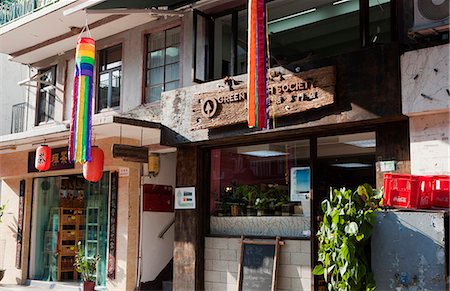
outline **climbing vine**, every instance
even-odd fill
[[[372,189],[371,185],[365,184],[358,187],[356,191],[349,190],[344,188],[340,189],[331,189],[329,198],[323,201],[321,205],[324,215],[317,234],[319,243],[318,258],[319,263],[313,270],[313,275],[322,275],[327,284],[329,290],[375,290],[375,285],[368,260],[365,254],[365,250],[366,246],[370,241],[376,216],[375,212],[380,203],[382,196],[382,192]]]

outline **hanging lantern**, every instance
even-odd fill
[[[35,164],[35,168],[40,171],[46,171],[50,168],[51,164],[51,149],[49,146],[45,145],[41,145],[36,149]]]
[[[102,150],[98,147],[94,146],[91,149],[91,161],[86,161],[83,165],[83,175],[85,179],[91,182],[97,182],[101,179],[103,172],[104,158],[104,154]]]

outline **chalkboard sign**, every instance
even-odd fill
[[[239,286],[238,291],[272,291],[276,290],[276,276],[280,242],[278,237],[275,241],[254,241],[242,239],[241,252],[241,257],[238,278]]]

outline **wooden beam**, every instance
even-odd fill
[[[71,32],[67,32],[67,33],[57,36],[27,48],[14,52],[10,54],[13,58],[15,58],[33,51],[53,44],[66,39],[74,36],[75,34]],[[126,16],[127,15],[112,15],[99,20],[94,22],[89,25],[89,29],[93,29]]]

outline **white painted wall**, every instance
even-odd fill
[[[11,130],[12,106],[21,102],[25,102],[28,87],[19,86],[17,83],[27,78],[28,76],[28,69],[26,66],[15,63],[8,60],[8,56],[0,53],[0,135],[10,134]]]
[[[142,243],[141,247],[142,251],[141,277],[140,282],[146,282],[154,280],[161,271],[173,257],[174,225],[167,231],[163,239],[158,238],[160,231],[174,218],[174,213],[160,212],[143,212],[142,219],[141,239]],[[176,170],[176,153],[160,154],[160,173],[155,177],[148,177],[147,164],[144,164],[144,175],[142,181],[147,184],[170,185],[175,187],[176,178],[175,174]]]
[[[450,112],[444,112],[410,117],[410,133],[411,169],[411,173],[417,175],[433,175],[450,174],[450,145],[449,141],[450,133]]]
[[[448,111],[450,106],[449,55],[450,45],[445,45],[437,46],[405,53],[401,58],[401,74],[402,96],[402,108],[403,114],[410,116],[411,115],[443,111]]]
[[[417,175],[429,175],[450,174],[450,146],[449,142],[450,130],[450,93],[449,70],[449,44],[406,52],[401,58],[402,104],[403,114],[410,116],[410,139],[411,173]]]

